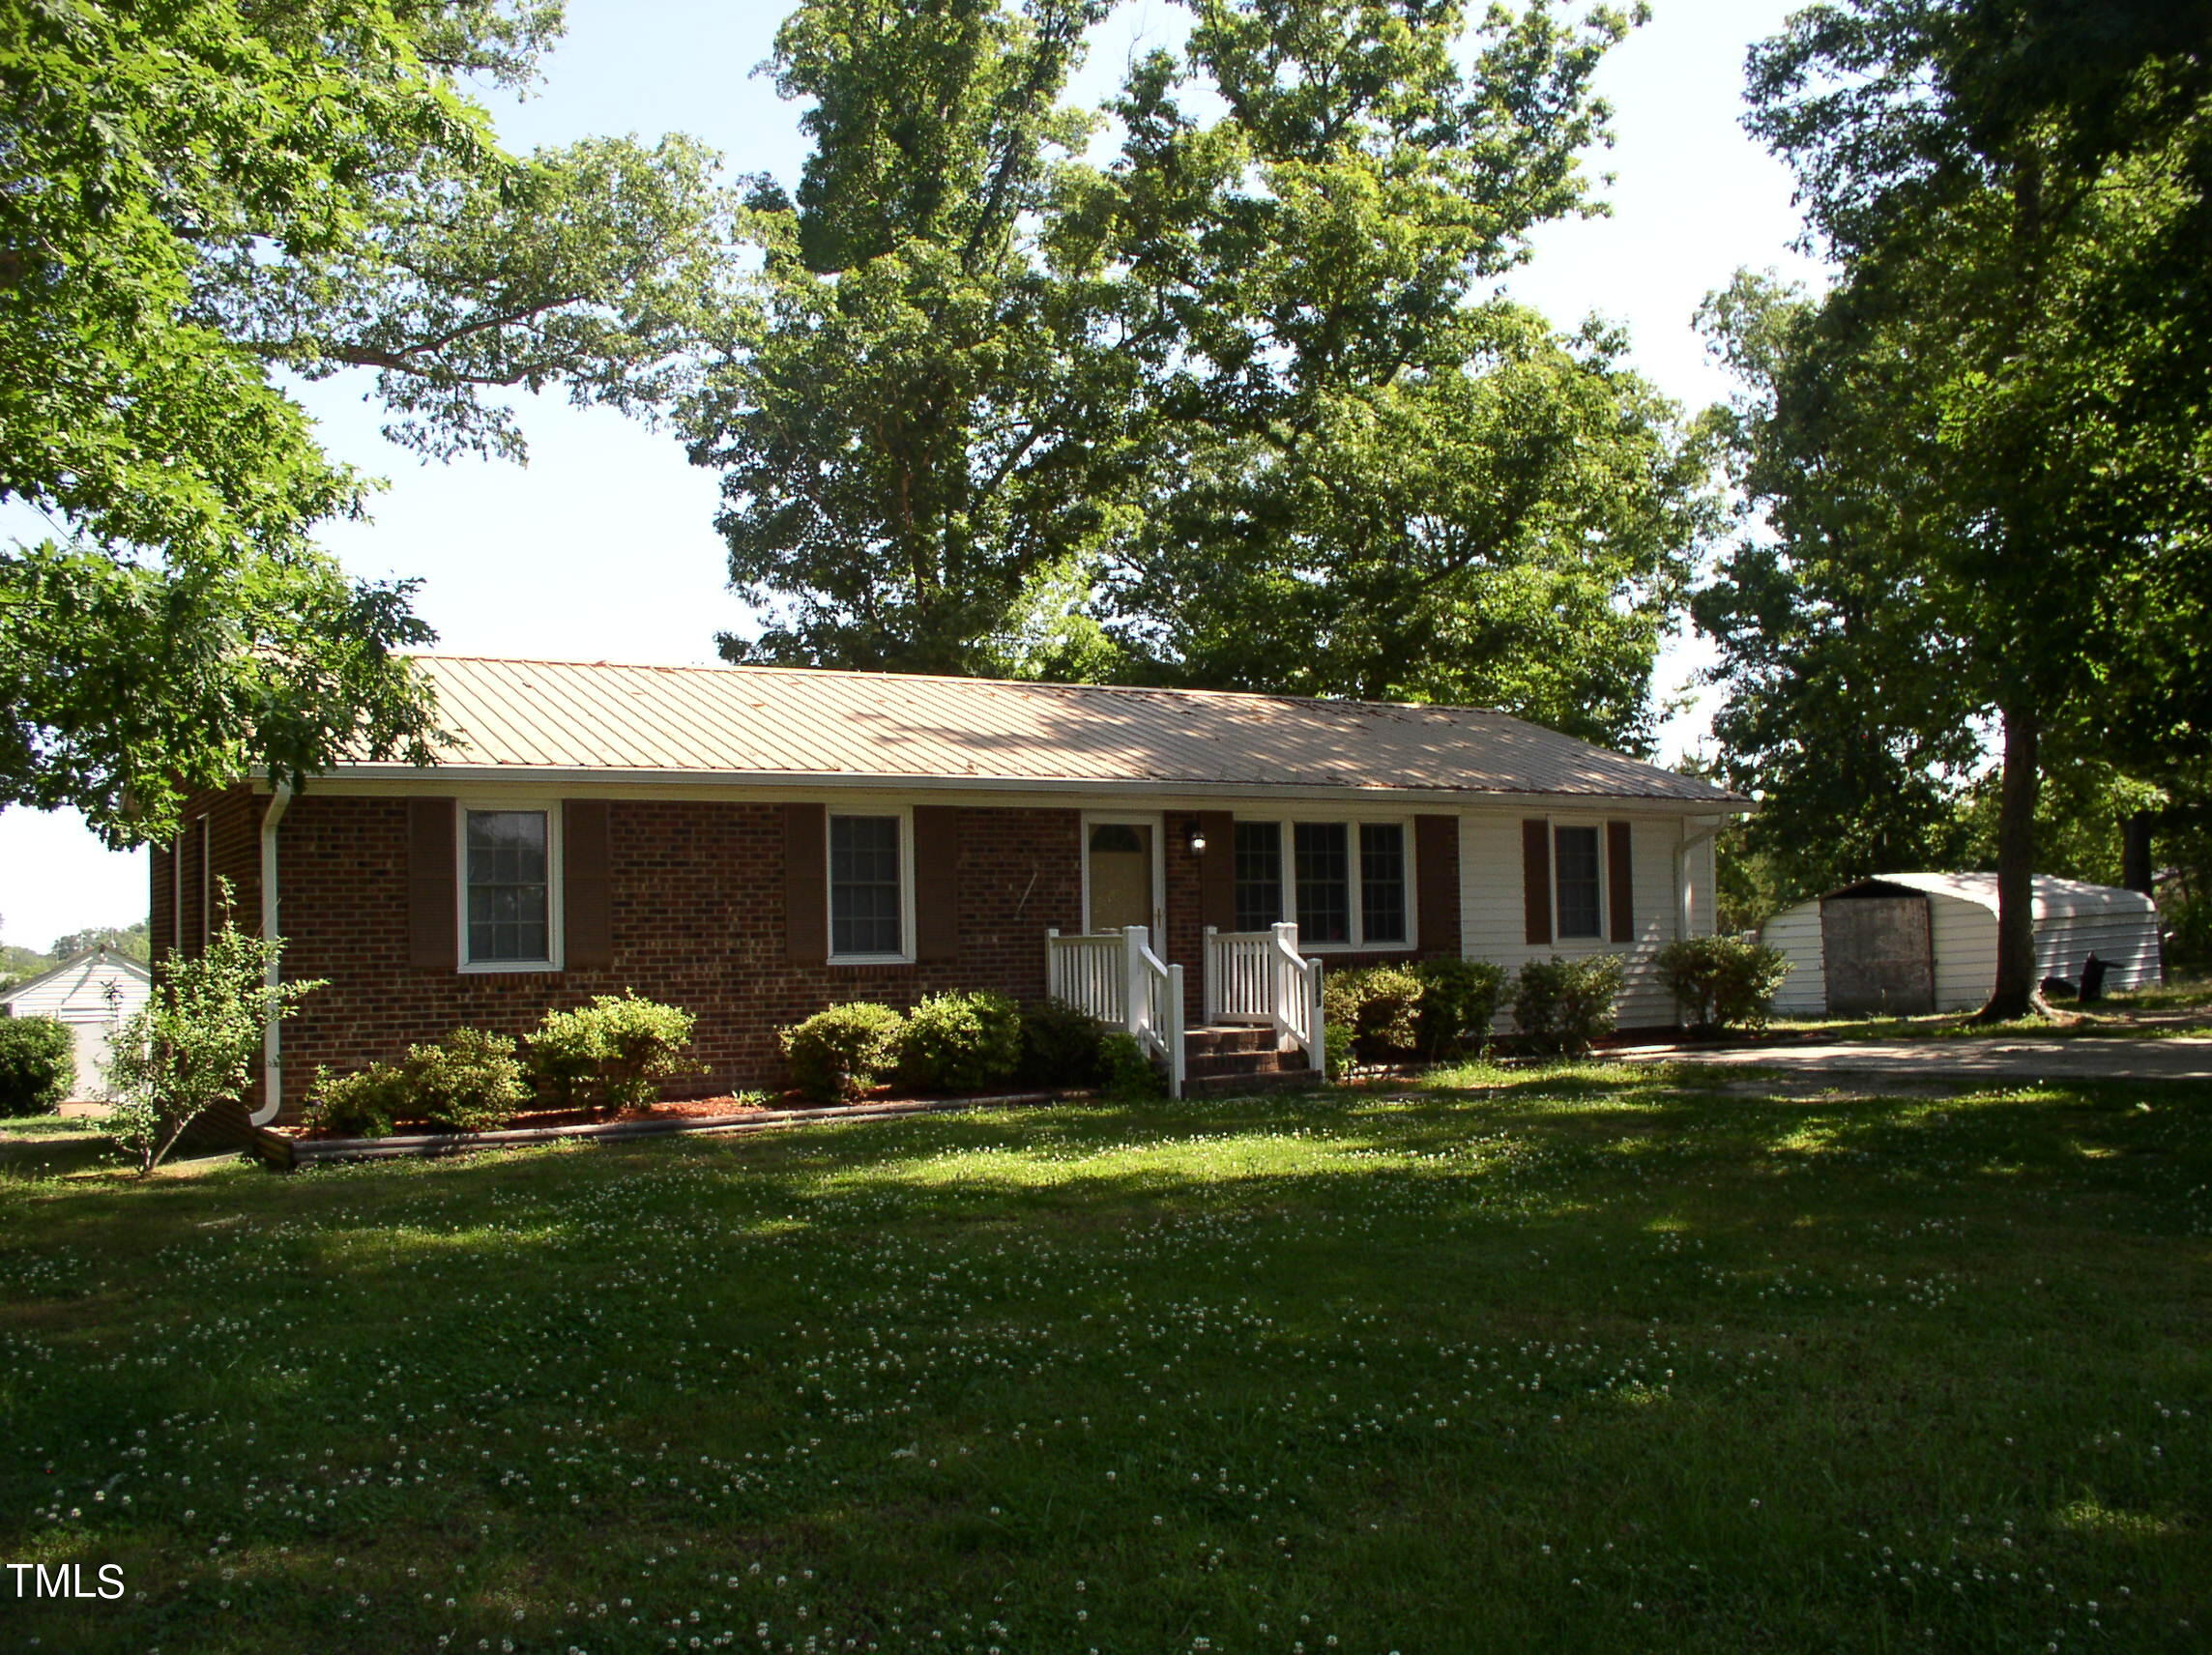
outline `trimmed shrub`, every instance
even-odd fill
[[[509,1122],[529,1094],[513,1038],[481,1030],[456,1029],[438,1044],[411,1046],[401,1071],[410,1108],[434,1126],[464,1132],[494,1130]]]
[[[1573,1057],[1586,1055],[1598,1038],[1612,1031],[1615,1019],[1615,1003],[1625,973],[1619,956],[1606,954],[1576,958],[1554,957],[1526,963],[1517,974],[1512,1004],[1516,1025],[1527,1042],[1536,1051]]]
[[[58,1019],[45,1016],[0,1017],[0,1118],[54,1113],[68,1098],[75,1081],[74,1039],[70,1028]]]
[[[1422,979],[1407,967],[1385,965],[1324,973],[1322,990],[1324,1050],[1328,1028],[1349,1031],[1355,1058],[1368,1062],[1413,1051],[1416,1037],[1416,1009],[1423,991]]]
[[[898,1074],[903,1083],[920,1089],[964,1092],[1006,1081],[1013,1076],[1022,1057],[1021,1008],[1010,998],[990,990],[966,993],[946,993],[925,998],[908,1013],[899,1038]]]
[[[681,1075],[706,1073],[706,1065],[684,1054],[695,1030],[695,1017],[687,1011],[627,993],[620,997],[601,996],[578,1010],[548,1012],[529,1040],[529,1065],[541,1089],[566,1108],[582,1102],[593,1108],[650,1107],[658,1097],[662,1083]]]
[[[867,1089],[894,1066],[903,1020],[900,1013],[886,1004],[862,1002],[832,1006],[782,1031],[779,1037],[797,1088],[806,1095],[828,1103],[848,1099]]]
[[[1505,974],[1499,967],[1485,961],[1444,959],[1422,962],[1412,969],[1421,985],[1414,1015],[1416,1048],[1422,1058],[1434,1060],[1449,1058],[1470,1047],[1479,1047],[1487,1037],[1504,988]]]
[[[1324,1075],[1331,1081],[1340,1081],[1350,1075],[1355,1063],[1354,1037],[1349,1028],[1327,1021],[1325,1010],[1323,1036]]]
[[[1064,1001],[1052,999],[1021,1008],[1021,1077],[1032,1084],[1056,1087],[1086,1087],[1097,1084],[1103,1072],[1100,1051],[1104,1031],[1094,1018]]]
[[[376,1138],[391,1135],[395,1120],[411,1112],[407,1075],[396,1064],[377,1063],[351,1074],[334,1074],[326,1069],[318,1069],[306,1119],[309,1126],[350,1137]]]
[[[1714,936],[1680,940],[1664,946],[1654,958],[1660,977],[1673,994],[1692,1032],[1710,1033],[1732,1028],[1763,1031],[1771,1012],[1774,996],[1792,967],[1778,949],[1732,937]]]
[[[1105,1075],[1105,1089],[1110,1097],[1124,1101],[1153,1099],[1165,1096],[1167,1089],[1157,1067],[1134,1035],[1122,1029],[1105,1031],[1100,1042],[1100,1057]]]

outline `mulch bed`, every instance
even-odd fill
[[[971,1096],[901,1097],[885,1089],[849,1103],[824,1106],[796,1099],[797,1107],[722,1097],[673,1102],[602,1116],[576,1111],[546,1111],[517,1117],[506,1127],[478,1134],[402,1126],[390,1138],[349,1138],[298,1125],[252,1127],[248,1150],[272,1165],[285,1171],[315,1163],[362,1159],[426,1158],[534,1144],[623,1139],[690,1133],[731,1134],[849,1119],[880,1118],[978,1108],[1042,1104],[1072,1094],[1045,1091]]]

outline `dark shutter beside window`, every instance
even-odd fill
[[[1610,923],[1610,940],[1615,943],[1628,943],[1634,941],[1635,929],[1633,888],[1631,824],[1615,820],[1607,824]]]
[[[950,806],[917,806],[913,813],[914,856],[916,879],[916,957],[920,960],[956,958],[959,948],[958,808]]]
[[[1523,822],[1523,845],[1525,914],[1525,942],[1532,945],[1547,945],[1552,943],[1550,825],[1543,819],[1529,819]]]
[[[421,798],[409,800],[408,856],[409,944],[411,968],[452,972],[459,966],[456,913],[454,801],[442,798]]]
[[[1460,819],[1445,815],[1417,816],[1414,827],[1418,944],[1425,953],[1457,958],[1462,951],[1460,909]]]
[[[1237,908],[1237,870],[1234,817],[1228,812],[1200,812],[1197,819],[1199,832],[1206,841],[1206,849],[1199,857],[1200,903],[1201,924],[1224,931],[1238,930]]]
[[[612,967],[610,858],[610,806],[607,800],[568,800],[563,803],[563,853],[564,963],[567,970],[598,970]]]
[[[827,959],[829,944],[825,805],[795,803],[782,806],[785,847],[784,915],[787,939],[787,958],[796,963],[821,963]]]

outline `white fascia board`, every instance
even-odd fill
[[[1745,815],[1757,808],[1751,802],[1622,793],[1567,793],[1153,780],[1143,778],[1088,780],[785,772],[705,772],[466,766],[429,768],[362,765],[313,778],[308,788],[329,794],[434,796],[464,793],[492,783],[555,791],[571,798],[703,797],[750,799],[765,802],[812,801],[827,793],[888,796],[954,793],[1034,807],[1040,795],[1085,800],[1141,798],[1156,808],[1209,808],[1231,799],[1313,802],[1384,812],[1421,806],[1448,808],[1623,809],[1669,815]],[[255,792],[268,792],[266,778],[255,777]]]

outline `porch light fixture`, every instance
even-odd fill
[[[1207,840],[1202,829],[1195,824],[1189,828],[1186,841],[1188,850],[1194,855],[1203,855],[1207,849]]]

